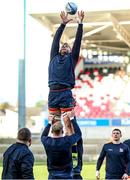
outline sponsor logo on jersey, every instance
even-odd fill
[[[123,152],[124,151],[121,147],[119,150],[119,152]]]

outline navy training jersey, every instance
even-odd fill
[[[65,86],[73,88],[75,84],[75,75],[74,70],[79,58],[79,54],[80,50],[81,42],[83,31],[83,24],[79,24],[78,27],[76,34],[75,40],[73,45],[71,53],[68,53],[62,56],[59,52],[60,47],[59,45],[62,33],[63,33],[65,26],[64,24],[61,24],[59,28],[57,30],[54,36],[51,49],[50,58],[49,69],[48,67],[49,75],[49,83],[48,81],[49,87],[50,87],[55,84],[65,85]]]
[[[122,143],[118,144],[113,144],[111,141],[110,143],[104,144],[104,145],[101,152],[97,162],[97,166],[96,169],[99,170],[105,157],[106,157],[106,178],[121,178],[124,173],[130,174],[130,152],[128,146]]]

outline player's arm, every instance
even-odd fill
[[[74,129],[74,134],[73,134],[69,136],[68,135],[68,139],[71,145],[75,144],[77,141],[81,139],[82,134],[80,129],[77,123],[75,116],[72,116],[70,119],[73,127]],[[67,114],[66,116],[68,116]],[[64,120],[64,117],[63,118]]]
[[[127,154],[127,162],[128,160],[127,165],[127,174],[122,175],[124,176],[127,175],[129,180],[130,178],[130,149],[127,145],[126,156]]]
[[[83,151],[83,141],[82,136],[81,139],[77,142],[77,146],[78,160],[78,164],[79,164],[81,169],[79,170],[82,170],[83,162],[82,163],[83,159],[82,161]]]
[[[106,156],[105,145],[104,145],[99,156],[98,161],[97,159],[96,172],[96,178],[99,179],[100,179],[100,174],[99,170],[100,170],[102,164],[105,157]]]
[[[48,119],[48,123],[46,127],[44,129],[41,136],[41,142],[45,142],[44,141],[48,135],[50,130],[51,125],[54,117],[54,115],[49,114]]]
[[[59,50],[60,42],[61,37],[64,30],[66,24],[72,20],[73,19],[69,19],[68,17],[68,14],[67,14],[63,11],[62,10],[60,16],[62,21],[60,26],[57,30],[54,36],[51,49],[50,58],[52,61],[53,57],[54,57],[58,54]]]
[[[74,67],[75,67],[78,61],[80,49],[82,37],[83,31],[83,24],[82,24],[84,17],[84,12],[82,11],[79,12],[79,10],[77,16],[78,29],[77,30],[75,39],[72,50],[72,57],[74,65]]]
[[[26,153],[24,157],[23,155],[21,166],[19,167],[21,167],[22,177],[24,179],[32,179],[33,180],[34,179],[33,168],[34,162],[34,158],[32,154],[31,153],[27,153],[27,155]]]
[[[65,129],[66,133],[65,134],[69,136],[73,134],[74,134],[74,129],[70,119],[74,118],[74,114],[73,110],[71,111],[69,111],[62,114],[63,119],[64,121]]]
[[[71,138],[72,142],[72,146],[74,144],[81,139],[82,134],[80,129],[78,125],[75,117],[73,117],[75,118],[71,120],[72,125],[73,125],[74,130],[74,134],[71,136],[72,140]]]

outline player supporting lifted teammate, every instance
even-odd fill
[[[73,168],[72,173],[73,179],[77,179],[81,180],[82,179],[81,172],[83,163],[82,161],[83,149],[83,145],[82,134],[81,132],[81,136],[80,138],[75,145],[74,143],[72,147],[72,152]],[[66,134],[69,136],[72,136],[70,135],[74,134],[73,128],[73,124],[69,122],[71,121],[69,119],[71,112],[66,112],[68,113],[64,113],[63,115],[67,114],[67,116],[64,116],[64,121]]]
[[[60,15],[62,20],[62,22],[55,35],[53,41],[51,49],[50,59],[49,68],[49,88],[50,88],[48,100],[49,112],[53,114],[60,114],[72,110],[75,106],[75,101],[72,95],[72,93],[71,89],[73,89],[75,84],[75,75],[74,71],[79,58],[79,54],[80,50],[81,42],[83,31],[83,26],[82,22],[84,18],[84,13],[85,12],[81,11],[77,13],[77,18],[78,28],[76,33],[76,37],[72,48],[67,44],[69,43],[65,43],[60,47],[60,40],[63,32],[67,23],[71,21],[73,19],[69,19],[67,14],[63,11],[62,11]],[[81,140],[77,143],[78,145],[76,148],[78,155],[78,163],[76,167],[74,169],[75,172],[79,174],[82,168],[82,156],[83,152],[82,137]],[[72,132],[73,134],[73,129]]]
[[[49,116],[49,122],[47,126],[45,127],[41,136],[41,142],[43,143],[47,156],[47,166],[49,174],[48,179],[73,179],[72,172],[73,167],[72,166],[72,152],[71,154],[72,145],[76,143],[81,137],[81,131],[78,125],[74,116],[74,112],[72,110],[71,112],[64,114],[63,119],[67,117],[68,117],[71,122],[73,125],[75,133],[69,136],[70,135],[67,135],[63,136],[63,126],[61,122],[62,121],[58,121],[53,124],[54,116],[52,115]],[[51,127],[52,127],[52,132],[53,136],[52,137],[48,135]]]

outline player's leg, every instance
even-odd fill
[[[75,99],[73,97],[71,90],[65,90],[67,91],[63,91],[62,94],[62,98],[60,104],[60,105],[61,114],[68,113],[66,112],[70,111],[74,110],[75,105],[76,103],[75,104]],[[74,130],[69,118],[66,116],[66,118],[64,118],[64,122],[65,126],[66,134],[70,135],[74,133]]]
[[[61,111],[58,104],[59,104],[59,99],[60,97],[58,92],[49,91],[51,92],[49,92],[48,101],[48,108],[49,114],[55,115],[54,116],[53,124],[54,123],[58,121],[61,120]]]
[[[52,110],[52,109],[49,108],[48,111],[50,112],[48,113],[54,116],[52,123],[54,124],[56,122],[61,120],[61,113],[60,109],[56,108]]]

